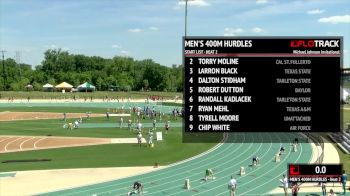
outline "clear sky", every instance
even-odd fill
[[[0,0],[0,50],[7,50],[6,57],[15,57],[15,51],[21,51],[21,61],[35,66],[41,63],[44,51],[50,48],[61,48],[75,54],[93,55],[111,58],[116,55],[125,56],[130,56],[136,59],[152,58],[160,64],[169,66],[182,63],[182,37],[184,33],[184,2],[180,0]],[[189,0],[188,15],[188,35],[231,36],[243,36],[302,35],[315,36],[329,35],[344,36],[344,64],[350,68],[350,0]]]

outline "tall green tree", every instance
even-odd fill
[[[163,66],[155,62],[151,59],[140,60],[136,60],[130,57],[124,57],[116,56],[110,59],[104,58],[97,56],[87,56],[79,54],[71,54],[60,49],[50,49],[44,52],[44,58],[41,64],[32,69],[32,65],[22,64],[18,65],[13,59],[9,58],[4,61],[7,85],[7,89],[14,90],[23,90],[24,86],[28,84],[34,85],[34,90],[40,90],[42,85],[48,83],[55,85],[64,81],[76,86],[84,82],[89,82],[96,85],[98,90],[108,90],[110,85],[119,87],[119,89],[127,91],[132,90],[150,89],[160,91],[183,91],[183,65],[172,65],[172,67]],[[1,73],[0,77],[0,89],[2,89],[4,78]],[[2,71],[2,66],[0,66],[0,74]]]

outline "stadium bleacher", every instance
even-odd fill
[[[331,133],[328,135],[333,141],[337,143],[337,144],[345,153],[350,154],[350,130],[347,130],[340,133]]]
[[[343,136],[348,140],[350,140],[350,134],[346,132],[344,132]]]

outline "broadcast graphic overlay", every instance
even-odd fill
[[[183,41],[185,73],[185,90],[184,94],[185,104],[184,133],[225,132],[339,132],[341,123],[340,108],[340,94],[339,87],[341,86],[340,71],[342,63],[342,37],[186,37]],[[184,134],[183,142],[192,142],[190,137]]]
[[[341,182],[342,169],[342,165],[340,164],[324,164],[320,165],[316,164],[289,164],[288,167],[288,181],[291,182],[303,183],[308,182]]]

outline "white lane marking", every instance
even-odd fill
[[[165,167],[158,170],[156,171],[162,171],[160,170],[168,169],[174,166],[182,164],[201,157],[204,157],[204,159],[199,161],[195,162],[195,164],[198,164],[202,162],[206,162],[204,161],[213,157],[207,156],[208,157],[204,156],[220,148],[228,138],[228,134],[224,132],[224,136],[222,140],[216,145],[212,148],[207,151],[206,151],[195,156],[175,163],[169,165]],[[103,189],[109,187],[117,186],[117,185],[129,183],[130,182],[118,182],[118,183],[111,185],[101,186],[103,187],[89,188],[89,189],[70,192],[62,195],[70,195],[84,192],[91,191],[99,189]],[[164,173],[160,173],[152,176],[146,177],[144,179],[152,178],[155,176],[160,176],[165,175],[169,173],[173,173],[174,171],[181,170],[183,169],[191,166],[191,164],[189,164],[174,170],[166,171]],[[135,176],[143,175],[148,173],[152,173],[154,171],[149,171],[147,172],[142,173],[135,175],[133,175],[118,179],[119,180]],[[230,146],[234,144],[230,144],[225,147],[224,150],[220,151],[219,154],[225,154],[225,150],[230,150]],[[96,183],[94,183],[85,186],[92,186],[96,185]],[[62,192],[62,190],[68,190],[66,189],[61,189]],[[243,144],[241,142],[240,146]],[[107,181],[105,182],[109,182],[111,181]],[[60,190],[56,190],[56,191],[60,191]]]
[[[43,140],[47,138],[45,137],[42,138],[38,140],[34,143],[34,149],[38,148],[37,147],[38,142],[42,141]]]
[[[22,150],[22,145],[23,147],[24,143],[32,139],[37,138],[35,137],[31,137],[31,138],[24,140],[20,145],[20,150]]]
[[[16,141],[21,139],[25,137],[20,137],[10,142],[5,145],[5,151],[9,151],[7,149],[8,146]]]

